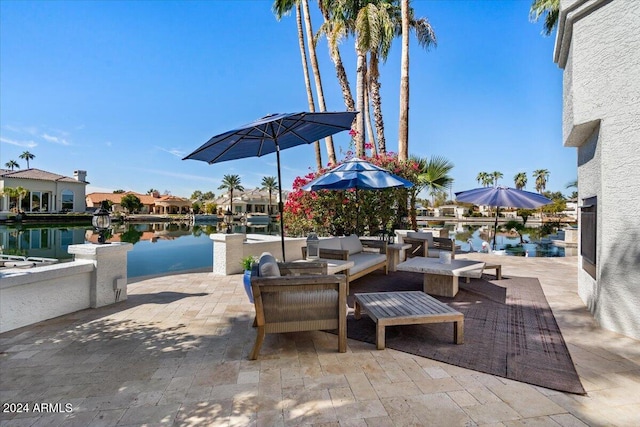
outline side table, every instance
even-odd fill
[[[397,271],[396,267],[400,262],[400,257],[401,251],[406,250],[411,248],[411,244],[398,243],[394,244],[387,244],[388,264],[388,270],[392,272]]]

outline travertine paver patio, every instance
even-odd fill
[[[220,277],[205,272],[150,279],[129,285],[130,301],[109,307],[80,312],[0,335],[0,398],[4,402],[60,403],[55,409],[64,411],[69,403],[72,412],[44,413],[1,413],[0,426],[116,426],[169,425],[240,426],[252,425],[379,426],[478,425],[511,426],[635,426],[640,425],[640,342],[598,328],[576,293],[577,258],[520,258],[473,254],[469,257],[503,263],[503,275],[538,277],[561,328],[588,396],[579,396],[553,391],[390,350],[377,351],[374,345],[349,340],[347,353],[337,353],[336,335],[320,332],[267,336],[258,362],[246,359],[256,333],[251,326],[253,309],[244,293],[241,276]]]

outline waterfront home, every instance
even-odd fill
[[[86,179],[87,171],[79,170],[74,171],[74,178],[34,168],[14,171],[0,168],[0,211],[51,213],[58,212],[84,212],[86,208],[85,201]],[[22,187],[27,192],[17,197],[13,197],[4,190],[9,188],[14,189]]]
[[[579,221],[580,235],[578,246],[579,255],[578,293],[601,326],[634,338],[640,338],[640,291],[640,218],[637,214],[640,203],[640,153],[637,146],[640,136],[640,47],[640,2],[620,0],[562,0],[553,59],[563,71],[563,146],[577,148]]]
[[[121,205],[122,198],[127,195],[134,195],[141,201],[142,207],[139,212],[145,214],[183,214],[191,212],[192,203],[190,200],[176,196],[166,195],[161,195],[156,192],[152,194],[142,194],[131,191],[121,193],[101,193],[97,192],[91,193],[86,196],[86,203],[88,208],[97,209],[103,201],[109,201],[111,204],[111,212],[124,212],[125,210]]]
[[[273,214],[277,213],[278,195],[277,191],[271,194],[271,202],[269,199],[269,192],[265,190],[254,189],[242,192],[234,192],[232,212],[237,215],[245,215],[249,213],[264,213]],[[228,194],[226,194],[215,200],[219,213],[223,213],[230,209],[231,205]],[[286,202],[287,192],[283,190],[283,196]]]

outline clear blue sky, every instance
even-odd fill
[[[0,1],[0,168],[11,159],[26,167],[19,155],[26,150],[35,155],[29,166],[69,176],[77,169],[87,170],[88,192],[122,189],[144,193],[151,188],[188,198],[194,190],[221,192],[218,188],[224,174],[239,174],[246,189],[259,186],[263,176],[276,176],[275,155],[210,165],[182,158],[213,136],[271,113],[308,111],[301,66],[294,14],[278,22],[272,14],[270,1],[129,1],[110,2],[88,1]],[[528,22],[529,0],[479,1],[412,1],[417,16],[428,18],[437,33],[438,47],[428,52],[411,43],[410,153],[421,157],[444,156],[453,162],[454,192],[478,187],[475,178],[480,171],[504,173],[501,183],[513,186],[513,175],[522,171],[529,175],[528,190],[534,191],[533,169],[549,169],[548,190],[570,193],[564,186],[577,177],[575,149],[562,147],[562,72],[552,61],[554,38],[541,36],[541,25]],[[398,39],[382,72],[382,94],[388,151],[397,151],[397,138],[400,40]],[[282,151],[283,187],[288,189],[296,176],[305,174],[316,165],[312,145]],[[345,110],[324,40],[318,50],[328,111]],[[355,64],[352,38],[340,46],[355,96]],[[337,152],[348,150],[349,135],[345,131],[334,138]],[[314,31],[320,26],[320,18],[314,15]]]

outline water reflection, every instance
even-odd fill
[[[566,247],[553,243],[553,241],[563,242],[563,231],[545,224],[545,226],[528,226],[518,231],[514,230],[501,230],[500,226],[497,233],[495,249],[509,255],[537,257],[554,257],[573,256],[577,255],[577,247]],[[462,251],[479,252],[486,251],[486,248],[493,248],[493,224],[469,224],[458,223],[454,224],[445,224],[444,229],[448,231],[449,237],[455,238]]]
[[[221,223],[195,224],[184,222],[176,223],[163,222],[159,223],[129,223],[113,224],[106,234],[107,242],[127,242],[133,244],[133,249],[127,253],[127,270],[129,278],[200,269],[210,269],[213,264],[213,241],[209,238],[210,234],[226,231],[226,225]],[[68,252],[68,245],[98,242],[98,233],[89,226],[67,226],[19,225],[0,226],[0,252],[7,254],[25,256],[35,256],[69,261],[73,258]],[[275,234],[279,232],[279,224],[268,224],[246,225],[239,223],[233,225],[233,233]]]

